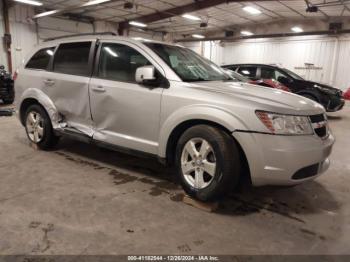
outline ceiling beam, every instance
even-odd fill
[[[146,23],[146,24],[150,23],[180,15],[205,9],[216,6],[221,4],[237,2],[251,2],[251,0],[194,0],[194,2],[186,5],[174,7],[169,9],[143,16],[133,19],[138,22]],[[125,29],[129,27],[128,21],[124,21],[119,23],[120,27]],[[255,2],[270,1],[268,0],[255,0]]]
[[[320,31],[313,31],[297,33],[285,33],[269,34],[265,34],[249,36],[227,37],[209,37],[201,39],[192,38],[176,39],[175,38],[174,42],[188,42],[209,41],[218,41],[216,40],[225,41],[234,41],[246,39],[268,38],[285,37],[301,36],[320,35],[335,35],[346,34],[350,33],[350,29],[344,29],[346,30],[330,31],[332,30]]]

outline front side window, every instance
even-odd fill
[[[128,46],[122,44],[106,43],[101,46],[99,65],[98,73],[98,77],[101,78],[117,81],[126,82],[136,83],[135,78],[136,69],[143,66],[152,65],[144,56],[134,49]]]
[[[241,67],[238,69],[238,73],[239,73],[244,76],[249,78],[252,79],[256,78],[257,72],[257,67]]]
[[[276,79],[276,75],[275,73],[276,71],[272,68],[265,67],[261,67],[261,78],[264,79],[274,79],[278,80]]]
[[[302,77],[295,73],[287,69],[284,69],[284,72],[285,70],[287,74],[288,74],[293,78],[299,80],[304,80]]]
[[[186,82],[203,81],[216,81],[229,80],[232,78],[227,74],[220,67],[190,50],[182,47],[162,44],[156,43],[145,43],[148,47],[152,49],[167,65],[171,67],[174,71],[182,80]]]
[[[45,48],[40,50],[34,54],[34,55],[29,61],[26,66],[26,68],[35,69],[47,70],[49,63],[51,58],[54,54],[55,47],[51,47],[49,48]]]
[[[91,42],[77,42],[71,43],[61,44],[55,54],[53,71],[55,72],[69,74],[74,75],[89,76],[89,65],[88,65],[91,46]]]

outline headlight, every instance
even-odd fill
[[[272,134],[295,135],[309,135],[313,134],[313,130],[309,118],[306,116],[302,116],[284,115],[280,114],[261,111],[256,111],[257,116]]]

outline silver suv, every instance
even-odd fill
[[[205,201],[218,197],[236,186],[240,179],[247,175],[254,186],[273,184],[278,185],[293,185],[316,177],[329,167],[329,157],[334,141],[328,126],[324,108],[319,104],[298,95],[235,81],[218,66],[190,50],[177,45],[150,41],[138,41],[127,38],[103,35],[91,35],[59,39],[45,42],[37,48],[19,70],[16,84],[18,114],[30,141],[42,149],[50,149],[62,135],[114,149],[154,156],[166,163],[175,165],[184,190],[193,197]]]

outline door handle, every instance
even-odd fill
[[[46,79],[45,81],[44,79],[44,83],[48,86],[51,86],[55,84],[55,81],[50,79]]]
[[[100,92],[104,92],[107,90],[102,86],[96,86],[92,88],[93,91]]]

